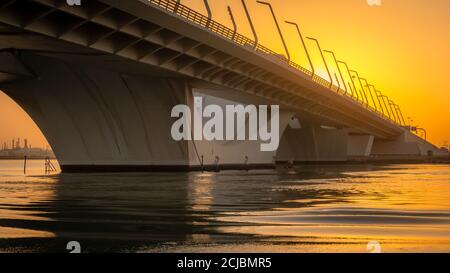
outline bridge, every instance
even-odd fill
[[[326,80],[314,73],[314,67],[307,69],[278,53],[174,0],[84,0],[80,6],[69,6],[66,1],[52,0],[0,0],[0,89],[20,105],[37,124],[51,145],[64,171],[169,171],[176,170],[264,168],[273,167],[276,162],[344,162],[352,158],[425,156],[440,153],[439,149],[410,132],[405,123],[401,108],[348,68]],[[273,152],[260,152],[258,141],[174,141],[170,135],[172,123],[171,110],[177,104],[192,105],[195,96],[203,96],[205,104],[255,104],[280,105],[280,148]]]

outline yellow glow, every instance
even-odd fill
[[[450,43],[450,0],[383,0],[380,7],[370,7],[365,0],[268,0],[273,6],[293,59],[297,63],[309,69],[310,67],[295,28],[283,22],[287,20],[298,23],[304,36],[318,38],[322,49],[334,51],[338,59],[346,61],[350,67],[358,71],[361,77],[366,78],[369,82],[400,105],[406,117],[413,117],[414,123],[428,129],[429,140],[439,145],[450,138],[450,112],[448,108],[448,65],[450,61],[450,54],[448,50]],[[260,43],[283,54],[284,49],[268,9],[252,0],[246,0],[247,4],[253,17]],[[250,38],[253,37],[244,12],[240,0],[210,0],[214,19],[230,27],[232,26],[226,8],[230,4],[236,18],[239,32]],[[328,76],[317,50],[311,41],[306,41],[319,75],[328,80]],[[203,0],[182,0],[183,3],[205,14]],[[332,66],[331,57],[325,54],[327,61]],[[334,65],[331,72],[333,76],[336,71]]]
[[[427,248],[439,252],[448,247],[450,230],[450,225],[446,217],[450,201],[446,196],[450,193],[447,176],[448,166],[439,166],[429,165],[409,168],[405,165],[400,169],[347,173],[348,178],[337,178],[333,183],[331,180],[313,179],[283,188],[291,193],[298,191],[321,193],[336,191],[338,194],[321,195],[322,199],[328,197],[328,202],[320,202],[315,195],[287,195],[299,197],[286,200],[270,210],[266,210],[222,213],[215,219],[220,222],[237,223],[242,224],[224,225],[217,228],[219,232],[234,234],[250,234],[268,238],[284,238],[290,243],[288,251],[334,252],[339,251],[364,252],[368,241],[377,241],[382,244],[383,252],[403,252],[407,251],[420,252]],[[296,249],[297,244],[304,248]],[[315,248],[316,243],[323,247]]]
[[[29,143],[34,147],[45,148],[48,144],[46,140],[37,126],[26,113],[26,112],[0,90],[0,144],[7,143],[8,147],[11,147],[12,138],[21,138],[21,145],[23,145],[23,139],[27,138]]]

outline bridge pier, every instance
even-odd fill
[[[404,133],[400,135],[397,139],[393,140],[375,140],[373,146],[371,155],[379,157],[402,157],[404,158],[410,156],[433,156],[446,155],[447,153],[439,149],[430,143],[406,130]]]
[[[203,141],[192,141],[189,143],[190,151],[190,165],[197,168],[203,164],[205,169],[257,169],[262,168],[266,169],[275,167],[275,160],[277,151],[261,151],[261,145],[268,142],[257,140],[249,140],[219,141],[215,140],[211,141],[201,140]],[[208,105],[219,105],[225,113],[227,105],[241,105],[245,106],[250,104],[249,99],[242,95],[239,99],[233,100],[226,99],[223,97],[234,97],[229,91],[219,90],[213,90],[205,88],[193,88],[193,94],[194,96],[203,98],[204,108]],[[279,116],[279,136],[281,137],[294,113],[289,110],[281,109]],[[238,130],[244,130],[248,131],[249,121],[247,115],[246,128],[235,128]],[[202,162],[196,158],[204,159]],[[223,123],[226,124],[226,119]]]
[[[342,162],[347,160],[347,140],[348,132],[344,129],[329,128],[306,122],[301,122],[299,127],[293,128],[293,126],[288,127],[283,135],[277,155],[277,161],[282,162],[296,162],[300,163],[305,162]]]
[[[276,151],[268,152],[261,152],[261,141],[210,141],[172,140],[171,129],[176,118],[171,117],[173,107],[181,104],[193,107],[194,95],[203,97],[205,106],[211,104],[222,106],[248,103],[219,98],[230,96],[230,92],[193,88],[189,80],[185,79],[124,74],[111,70],[86,65],[82,65],[34,54],[23,54],[20,59],[38,76],[32,79],[10,81],[0,84],[0,88],[23,108],[36,123],[48,140],[64,172],[155,171],[183,171],[205,169],[239,169],[274,168]],[[290,110],[280,110],[279,136],[282,134],[293,114]]]
[[[189,89],[186,80],[182,79],[127,75],[112,71],[73,64],[42,56],[25,53],[21,58],[38,77],[31,80],[21,80],[0,85],[1,89],[21,106],[37,124],[49,142],[57,157],[63,171],[73,172],[84,171],[131,171],[154,170],[189,170],[189,152],[187,142],[177,142],[172,139],[170,129],[172,125],[171,110],[173,106],[186,103],[186,93]]]
[[[348,148],[347,153],[349,157],[369,157],[371,154],[374,141],[374,136],[368,135],[354,135],[350,134],[348,137]]]

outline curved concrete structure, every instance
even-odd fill
[[[21,105],[39,126],[51,145],[64,171],[123,171],[166,170],[219,169],[265,168],[274,166],[276,152],[260,152],[261,141],[174,141],[171,135],[171,126],[176,119],[171,118],[171,109],[178,104],[193,105],[193,95],[203,97],[205,105],[213,104],[222,105],[239,104],[240,102],[223,99],[214,96],[221,93],[226,96],[225,92],[193,87],[186,79],[130,75],[69,63],[39,55],[23,54],[20,58],[29,70],[39,75],[39,78],[3,84],[2,89],[12,98]],[[280,132],[281,136],[294,113],[290,111],[282,111]]]
[[[141,166],[145,165],[166,166],[187,166],[189,161],[187,144],[173,141],[170,134],[170,128],[173,121],[170,117],[172,106],[186,102],[187,81],[180,79],[166,79],[146,77],[133,77],[109,71],[71,65],[41,56],[31,55],[23,55],[23,59],[31,70],[40,75],[39,79],[17,82],[10,85],[6,84],[1,88],[12,98],[22,106],[39,126],[51,145],[63,169],[76,169],[83,165],[92,165],[107,166],[118,165]]]
[[[26,110],[48,139],[64,171],[120,171],[179,170],[273,167],[276,161],[324,162],[346,161],[349,156],[366,156],[393,151],[389,145],[397,146],[401,154],[410,153],[409,142],[419,143],[399,124],[338,89],[294,63],[288,63],[273,52],[236,33],[231,33],[224,27],[181,5],[175,11],[172,0],[151,1],[139,0],[120,1],[114,0],[88,0],[78,7],[70,7],[62,1],[50,0],[13,0],[0,3],[0,88]],[[223,105],[227,103],[281,105],[280,133],[282,137],[279,151],[262,153],[258,141],[173,141],[170,128],[175,120],[170,116],[172,107],[179,104],[192,105],[194,94],[201,94],[207,103]],[[436,149],[433,145],[418,145],[420,155]]]

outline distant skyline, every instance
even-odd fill
[[[0,92],[0,144],[6,143],[11,147],[11,139],[19,137],[21,138],[26,137],[33,147],[39,147],[41,148],[46,147],[49,145],[47,141],[37,126],[28,115],[28,114],[6,95],[2,92]]]
[[[49,144],[45,143],[42,145],[35,145],[30,141],[28,137],[15,137],[13,138],[8,140],[0,139],[0,148],[3,149],[9,149],[17,147],[24,148],[24,147],[33,148],[47,148]]]
[[[284,20],[294,21],[299,24],[305,36],[312,36],[319,40],[323,49],[333,50],[340,59],[344,60],[378,88],[402,107],[405,118],[411,117],[415,125],[428,129],[428,139],[439,146],[450,140],[450,114],[447,81],[449,74],[450,53],[448,49],[450,45],[450,0],[383,0],[381,5],[370,6],[368,0],[271,0],[294,61],[309,69],[309,65],[296,33],[290,26],[284,24]],[[15,136],[27,136],[30,142],[41,147],[48,144],[32,120],[13,102],[4,94],[0,92],[0,140],[8,140]],[[267,8],[256,4],[254,0],[246,0],[254,22],[261,43],[283,54],[284,49]],[[230,27],[231,23],[226,7],[230,5],[235,16],[239,32],[249,37],[253,37],[242,7],[240,0],[210,0],[214,19]],[[206,15],[203,0],[182,0],[181,2]],[[326,79],[325,69],[319,65],[319,57],[312,44],[308,44],[318,73]]]

